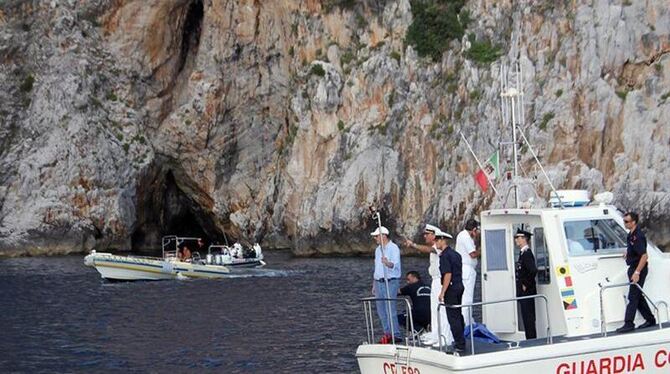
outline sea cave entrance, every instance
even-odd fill
[[[162,168],[154,168],[141,179],[137,189],[137,217],[136,224],[131,236],[131,247],[133,252],[152,253],[159,253],[161,249],[161,237],[168,235],[174,235],[186,237],[202,237],[209,243],[223,241],[223,231],[218,227],[222,227],[211,210],[212,203],[210,198],[200,191],[198,186],[191,180],[184,177],[172,170],[162,170]]]

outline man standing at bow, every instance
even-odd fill
[[[399,247],[388,238],[389,231],[385,226],[381,226],[371,233],[378,245],[375,250],[374,274],[373,277],[372,292],[377,299],[397,298],[399,287],[399,280],[402,274],[401,269],[400,252]],[[380,341],[380,343],[389,343],[402,339],[402,333],[399,326],[397,315],[396,301],[381,300],[376,301],[377,312],[379,317],[385,334]]]

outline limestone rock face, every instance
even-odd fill
[[[480,64],[465,57],[471,37],[453,41],[439,62],[420,57],[403,39],[413,19],[410,0],[364,0],[348,7],[334,1],[150,0],[3,1],[0,10],[0,255],[81,252],[92,248],[147,251],[159,249],[161,235],[173,234],[260,241],[267,247],[290,247],[299,255],[372,252],[369,205],[376,205],[395,237],[414,237],[428,220],[454,232],[461,229],[463,220],[489,207],[504,205],[504,197],[480,193],[472,179],[477,167],[460,136],[461,131],[481,158],[487,157],[511,132],[501,124],[498,75],[501,61],[520,60],[525,84],[525,131],[556,187],[614,191],[619,207],[641,211],[652,240],[667,247],[670,240],[670,9],[665,1],[580,3],[545,1],[502,2],[493,0],[465,2],[471,19],[466,34],[501,45],[504,54],[496,63]],[[523,174],[537,185],[542,202],[550,190],[527,149],[521,151]],[[535,193],[526,188],[523,199]]]

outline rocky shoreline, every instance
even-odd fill
[[[389,228],[400,236],[416,236],[426,221],[457,230],[464,220],[485,209],[503,206],[504,199],[479,190],[472,178],[478,168],[458,134],[462,132],[482,159],[493,153],[499,138],[508,136],[500,125],[498,74],[501,62],[520,59],[525,76],[525,130],[556,188],[614,192],[616,206],[641,212],[650,238],[665,249],[670,242],[670,156],[670,12],[665,1],[580,3],[551,1],[503,2],[492,0],[455,2],[452,8],[427,0],[427,8],[412,0],[311,1],[162,0],[92,1],[50,0],[0,2],[0,227],[0,256],[55,254],[129,248],[139,252],[158,247],[162,233],[232,238],[294,248],[295,255],[364,254],[373,251],[365,235],[369,228],[368,205],[384,206]],[[414,24],[443,13],[459,25],[440,46],[425,45]],[[526,180],[539,188],[523,196],[541,205],[549,190],[527,149],[521,149],[520,161]]]

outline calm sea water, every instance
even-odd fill
[[[365,339],[365,323],[359,298],[369,296],[373,262],[372,258],[337,258],[311,259],[293,258],[289,252],[265,252],[268,265],[260,274],[216,280],[199,280],[113,283],[103,281],[95,269],[83,266],[83,256],[5,259],[0,261],[0,373],[138,372],[315,373],[358,373],[354,350]],[[403,271],[418,270],[426,276],[427,257],[403,258]]]

